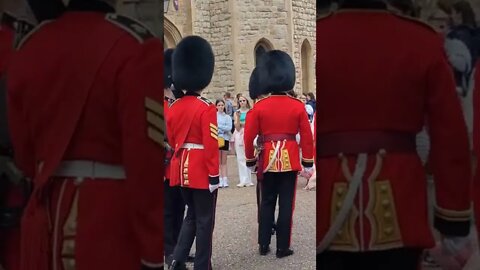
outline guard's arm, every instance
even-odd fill
[[[159,39],[150,38],[141,44],[125,45],[126,50],[133,51],[134,55],[125,65],[122,71],[118,76],[119,80],[117,86],[119,90],[118,109],[119,120],[121,128],[123,162],[126,170],[126,190],[128,191],[129,213],[132,226],[138,245],[138,251],[142,259],[143,269],[160,269],[163,265],[164,260],[163,247],[163,201],[164,153],[164,121],[162,77],[157,75],[163,69],[163,46]]]

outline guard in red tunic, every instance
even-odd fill
[[[317,20],[317,100],[318,104],[317,147],[317,268],[322,269],[418,269],[421,250],[434,246],[434,240],[428,218],[427,187],[424,168],[416,152],[415,136],[422,128],[426,117],[431,141],[431,161],[436,191],[435,226],[453,253],[461,249],[470,228],[471,210],[471,169],[469,145],[465,123],[455,90],[453,75],[445,55],[442,42],[434,30],[418,21],[388,12],[383,2],[374,0],[365,1],[347,0],[337,12]]]
[[[0,91],[2,106],[0,109],[0,126],[2,127],[0,131],[0,165],[2,169],[0,172],[0,267],[2,266],[8,270],[14,270],[18,269],[20,260],[19,256],[20,230],[19,225],[21,214],[21,207],[23,203],[23,195],[18,185],[13,183],[20,179],[11,179],[3,168],[6,168],[7,163],[11,163],[12,154],[8,135],[6,120],[6,107],[4,106],[6,97],[6,91],[4,81],[8,62],[13,51],[14,33],[14,24],[16,20],[13,16],[6,12],[1,15],[0,34],[0,75],[2,82]]]
[[[289,55],[284,52],[275,50],[267,53],[264,57],[261,65],[257,67],[258,71],[258,82],[261,89],[267,89],[271,90],[271,95],[256,102],[254,107],[249,113],[246,122],[244,138],[247,166],[253,169],[257,163],[257,178],[261,186],[261,205],[258,237],[260,254],[265,255],[270,252],[271,233],[277,199],[279,200],[279,212],[276,229],[277,239],[277,249],[276,256],[280,258],[294,254],[290,248],[293,214],[297,177],[298,172],[302,170],[302,165],[310,171],[313,167],[313,138],[305,108],[302,102],[290,96],[286,92],[294,89],[295,81],[295,68],[292,60]],[[254,139],[258,136],[257,143],[262,149],[257,159],[254,154]],[[301,140],[300,145],[303,156],[301,165],[300,158],[300,148],[296,141],[296,133],[300,133]]]
[[[163,45],[142,24],[114,13],[114,8],[105,2],[93,0],[71,0],[67,12],[56,21],[44,22],[21,41],[8,71],[8,103],[10,131],[17,165],[34,182],[34,190],[22,220],[22,245],[21,270],[104,270],[163,269],[163,168],[164,156],[163,83],[157,72],[163,68]]]
[[[249,97],[253,100],[254,104],[252,109],[254,108],[257,101],[262,99],[270,95],[266,89],[262,89],[260,85],[258,79],[258,69],[255,67],[251,74],[249,82]],[[257,210],[257,222],[260,222],[261,201],[262,197],[261,184],[257,182],[256,188]],[[257,145],[256,142],[258,135],[254,141],[255,145],[255,157],[259,154],[261,150],[261,146]],[[273,216],[272,225],[272,235],[275,234],[275,230],[276,226],[275,222],[275,218]],[[247,113],[245,122],[251,117],[248,116],[252,114]]]
[[[173,153],[173,149],[166,140],[165,143],[165,149],[166,153],[165,162],[164,201],[164,211],[165,235],[164,246],[166,262],[167,265],[171,265],[173,258],[173,252],[176,245],[184,217],[185,205],[181,193],[180,186],[170,186],[170,163]],[[164,112],[165,118],[168,122],[168,114],[169,106],[174,102],[175,98],[171,90],[173,85],[172,76],[172,61],[173,49],[167,49],[164,53],[164,81],[165,85],[164,92]]]
[[[474,165],[474,190],[473,194],[475,215],[476,219],[477,237],[480,239],[480,181],[480,168],[479,164],[480,154],[480,59],[476,65],[474,78],[475,82],[474,90],[473,95],[473,143]],[[480,243],[480,240],[478,242]]]
[[[0,32],[0,141],[0,265],[7,270],[15,270],[20,268],[20,222],[23,209],[28,199],[29,187],[29,182],[16,167],[13,160],[13,152],[10,138],[8,130],[6,100],[6,76],[8,65],[13,54],[15,41],[24,36],[33,29],[34,25],[24,20],[19,20],[8,12],[15,11],[27,4],[17,0],[8,0],[3,2],[4,12],[1,17]]]
[[[171,269],[184,269],[188,254],[193,242],[196,236],[196,253],[194,263],[195,270],[211,270],[212,241],[217,195],[217,190],[219,186],[219,162],[217,112],[215,105],[200,94],[209,84],[213,75],[214,65],[214,56],[210,44],[202,38],[197,36],[191,36],[183,39],[176,47],[173,56],[173,78],[175,89],[185,91],[185,96],[176,100],[171,106],[167,120],[168,142],[175,150],[171,161],[170,182],[171,186],[180,185],[183,198],[188,207],[187,213],[182,225],[177,245],[174,251],[174,259]]]

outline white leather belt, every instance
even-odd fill
[[[60,177],[71,177],[82,178],[97,179],[95,178],[121,180],[127,178],[123,167],[118,165],[114,165],[106,164],[98,162],[90,161],[78,161],[65,161],[61,162],[58,168],[54,173],[53,176]]]
[[[186,143],[184,144],[179,148],[188,149],[204,149],[204,146],[201,144],[190,143]]]

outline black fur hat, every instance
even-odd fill
[[[170,88],[173,82],[172,77],[172,57],[174,50],[175,49],[168,49],[164,51],[164,88]]]
[[[190,36],[183,39],[174,50],[172,62],[172,71],[174,86],[177,90],[196,91],[202,90],[210,84],[214,70],[214,53],[209,43],[204,39],[198,36]]]
[[[263,55],[262,62],[261,66],[257,66],[258,72],[258,82],[262,89],[265,94],[267,90],[272,93],[276,93],[289,91],[293,89],[295,84],[296,76],[295,71],[295,67],[293,61],[289,55],[285,52],[278,50],[272,50]]]
[[[258,71],[255,67],[251,74],[249,82],[249,95],[252,100],[256,99],[262,94],[258,93],[260,92],[258,81]]]
[[[317,10],[329,8],[331,5],[332,4],[332,0],[317,0],[316,3]]]
[[[45,1],[31,0],[27,0],[29,6],[38,22],[42,22],[46,20],[51,20],[56,19],[62,15],[66,11],[66,7],[62,0],[49,0]]]

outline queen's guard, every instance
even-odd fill
[[[362,1],[345,0],[338,11],[318,19],[317,26],[317,54],[317,178],[317,268],[322,269],[396,269],[403,270],[418,269],[422,250],[434,246],[434,240],[428,216],[427,187],[424,168],[416,150],[415,136],[423,128],[425,118],[431,140],[430,164],[435,178],[436,200],[434,224],[453,253],[462,248],[463,237],[469,234],[471,214],[471,177],[469,144],[465,124],[455,90],[454,78],[445,55],[443,45],[436,32],[427,25],[412,18],[390,12],[383,1],[375,0]]]

